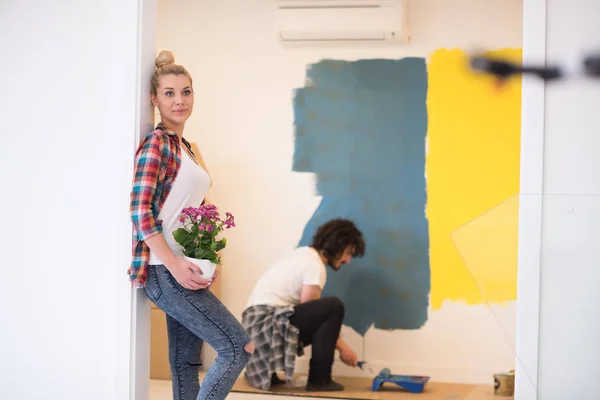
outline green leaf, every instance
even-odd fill
[[[225,238],[224,238],[214,244],[217,246],[213,249],[217,252],[225,248],[226,244],[226,242]]]
[[[195,252],[196,248],[197,247],[193,245],[189,245],[185,247],[185,250],[186,256],[190,257],[194,257]]]
[[[195,249],[193,258],[200,259],[205,259],[207,255],[206,251],[203,249],[199,247]]]
[[[176,242],[181,245],[185,247],[191,235],[190,234],[185,228],[178,228],[173,232],[173,236]]]
[[[212,253],[206,257],[207,259],[213,263],[217,264],[218,262],[218,255],[216,253]]]

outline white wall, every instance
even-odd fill
[[[598,152],[600,146],[598,102],[600,87],[598,82],[580,79],[546,86],[545,107],[543,199],[539,352],[539,398],[543,400],[574,399],[597,399],[600,391],[599,375],[600,333],[599,292],[600,270],[600,163]],[[578,64],[586,51],[597,50],[600,43],[600,28],[597,17],[600,13],[600,3],[591,1],[567,2],[556,0],[547,0],[546,41],[546,58],[569,66]]]
[[[149,100],[149,95],[151,88],[151,77],[155,69],[156,47],[156,34],[157,0],[140,0],[138,4],[138,39],[137,43],[138,69],[135,94],[137,103],[135,120],[138,128],[135,133],[134,138],[135,148],[139,145],[139,139],[152,130],[155,122],[154,113],[154,108]],[[140,289],[131,291],[131,332],[130,371],[131,377],[130,400],[147,400],[149,395],[150,357],[151,317],[150,302],[144,291]]]
[[[420,0],[411,2],[410,17],[412,44],[404,48],[320,49],[284,50],[275,39],[272,1],[223,0],[219,1],[159,0],[157,39],[157,49],[168,48],[174,52],[177,62],[184,64],[192,74],[197,95],[195,112],[186,128],[186,135],[197,143],[211,170],[215,183],[209,194],[210,201],[237,215],[238,225],[229,235],[222,279],[222,298],[236,316],[240,317],[252,285],[270,263],[296,246],[304,227],[320,201],[314,194],[314,176],[291,171],[294,144],[293,131],[292,89],[304,86],[305,65],[327,58],[354,60],[362,58],[401,58],[407,56],[427,56],[440,47],[485,48],[521,47],[522,17],[522,0],[486,2],[479,0]],[[407,332],[370,330],[364,341],[349,329],[344,331],[346,338],[375,369],[385,365],[398,373],[431,374],[433,379],[442,380],[491,383],[493,373],[510,369],[514,367],[512,346],[489,310],[483,306],[470,307],[459,303],[448,303],[441,310],[431,311],[427,325],[419,331]],[[515,321],[515,303],[502,309],[502,321]],[[514,325],[503,326],[513,338]],[[338,371],[349,374],[354,372],[339,366]]]
[[[3,55],[0,79],[0,108],[3,122],[0,167],[2,218],[0,301],[2,308],[0,335],[0,399],[129,399],[131,292],[126,273],[130,258],[131,225],[128,216],[128,195],[130,190],[135,135],[138,130],[136,113],[138,56],[138,0],[122,0],[61,2],[4,0],[0,8],[0,40]]]

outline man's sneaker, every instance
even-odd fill
[[[272,373],[271,382],[271,386],[277,386],[282,385],[286,383],[286,381],[279,379],[279,378],[275,372]]]

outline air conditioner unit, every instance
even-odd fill
[[[279,40],[286,46],[297,44],[342,43],[371,43],[404,44],[408,42],[408,35],[407,0],[276,0],[276,21]]]

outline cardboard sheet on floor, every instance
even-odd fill
[[[432,382],[428,382],[423,392],[416,394],[408,392],[400,387],[390,383],[386,383],[376,392],[371,391],[372,380],[367,378],[343,377],[334,378],[345,386],[345,390],[340,392],[307,392],[301,387],[293,387],[279,386],[268,391],[258,390],[249,385],[243,376],[234,385],[232,392],[253,393],[280,396],[316,397],[320,398],[374,400],[400,400],[404,399],[439,400],[508,400],[508,396],[500,398],[493,395],[493,385],[476,386],[476,385]]]

